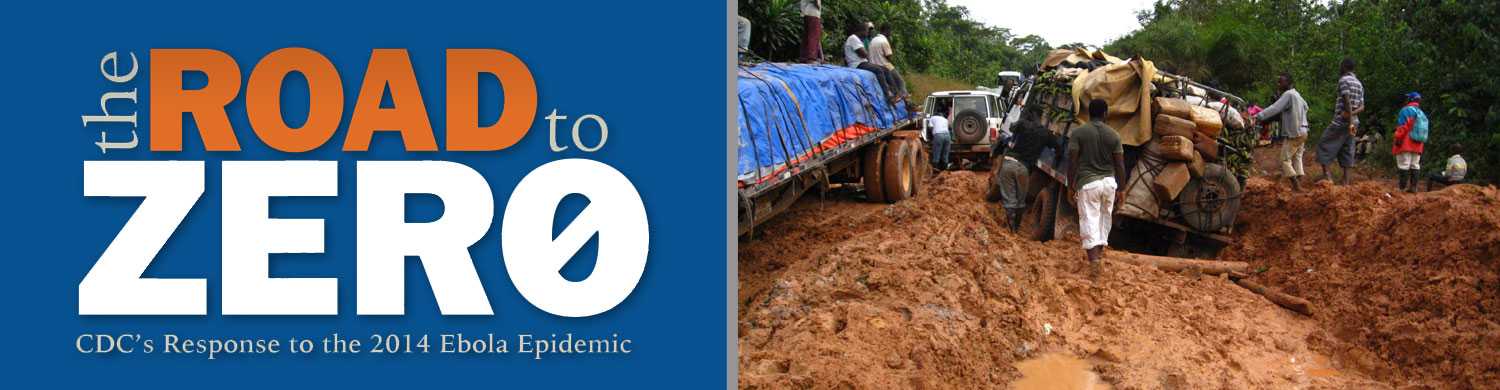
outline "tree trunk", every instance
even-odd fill
[[[1216,275],[1231,272],[1243,272],[1248,269],[1248,263],[1235,261],[1197,260],[1147,255],[1115,251],[1109,251],[1105,259],[1147,266],[1153,266],[1166,272],[1177,272],[1182,270],[1196,268],[1205,274]]]

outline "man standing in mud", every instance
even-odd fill
[[[1305,174],[1303,168],[1303,152],[1309,126],[1306,117],[1308,111],[1306,102],[1294,87],[1291,74],[1283,72],[1278,79],[1278,87],[1282,91],[1277,100],[1270,106],[1251,116],[1255,123],[1260,123],[1273,118],[1279,118],[1280,136],[1282,143],[1280,157],[1284,177],[1288,179],[1294,191],[1300,191],[1300,179]]]
[[[1347,185],[1350,179],[1350,168],[1355,164],[1354,148],[1355,134],[1359,124],[1359,115],[1364,109],[1364,93],[1362,84],[1355,74],[1355,60],[1346,57],[1341,64],[1341,76],[1338,83],[1334,117],[1329,126],[1324,130],[1318,145],[1317,159],[1323,170],[1324,179],[1333,181],[1329,166],[1337,160],[1342,172],[1340,182]]]
[[[1027,206],[1034,198],[1039,190],[1032,183],[1041,183],[1043,179],[1035,167],[1043,148],[1050,147],[1057,147],[1058,142],[1056,137],[1040,123],[1041,110],[1037,107],[1029,107],[1024,110],[1021,120],[1015,124],[1009,147],[1005,148],[999,158],[1001,162],[995,178],[996,192],[1007,216],[1008,227],[1013,233],[1018,231]]]
[[[1079,218],[1080,237],[1090,268],[1090,277],[1097,277],[1101,269],[1100,258],[1109,237],[1113,214],[1125,197],[1118,184],[1124,182],[1123,146],[1116,131],[1103,122],[1109,109],[1103,100],[1093,98],[1088,105],[1088,123],[1070,131],[1067,147],[1069,188],[1074,192]]]

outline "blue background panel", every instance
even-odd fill
[[[684,2],[668,5],[627,2],[492,2],[472,5],[435,2],[271,2],[229,3],[16,3],[0,16],[0,28],[8,43],[0,68],[8,79],[0,100],[5,117],[5,263],[4,370],[10,385],[77,387],[116,384],[149,384],[153,387],[380,386],[564,384],[570,387],[638,382],[676,387],[717,387],[725,383],[725,282],[724,159],[724,4],[713,2]],[[562,318],[531,307],[513,287],[500,257],[500,217],[514,185],[533,168],[561,158],[587,158],[605,162],[627,175],[642,196],[651,225],[650,255],[643,278],[631,296],[613,310],[589,318]],[[480,317],[441,317],[419,261],[407,261],[405,316],[355,316],[355,162],[361,160],[447,160],[466,164],[483,174],[493,190],[497,214],[488,234],[470,250],[496,315]],[[191,122],[185,128],[183,153],[147,153],[149,48],[212,48],[234,56],[246,80],[262,55],[283,47],[307,47],[321,52],[337,66],[345,91],[345,115],[333,140],[311,153],[277,153],[256,139],[245,118],[243,94],[227,108],[243,151],[206,154]],[[539,104],[532,130],[516,145],[495,153],[405,153],[396,134],[376,134],[369,152],[346,153],[339,151],[371,51],[375,48],[407,48],[440,147],[444,138],[444,49],[495,47],[522,58],[536,79]],[[340,316],[225,317],[219,314],[220,160],[339,160],[339,197],[276,198],[270,203],[273,218],[325,218],[325,254],[272,255],[271,273],[278,277],[338,277]],[[209,316],[78,317],[77,285],[140,202],[140,198],[86,198],[81,193],[84,160],[206,160],[205,193],[146,273],[148,277],[207,278]],[[510,337],[523,333],[600,337],[616,334],[634,341],[632,355],[553,355],[538,361],[524,355],[329,355],[223,356],[211,361],[200,355],[84,355],[73,350],[75,336],[94,332],[224,338],[321,337],[335,332],[347,338],[382,333],[430,334],[457,333]],[[141,105],[113,104],[110,110],[139,110],[141,146],[133,151],[100,152],[94,145],[102,125],[81,126],[80,115],[97,114],[100,94],[123,89],[99,75],[100,57],[111,51],[134,52],[142,62],[142,74],[124,88],[139,88]],[[573,120],[585,114],[601,115],[609,125],[608,143],[600,152],[549,151],[545,116],[554,109],[570,118],[558,125],[565,138]],[[284,115],[295,126],[306,116],[307,91],[304,79],[293,75],[283,90]],[[499,117],[500,87],[491,79],[481,81],[482,124]],[[443,212],[440,200],[417,196],[408,200],[410,221],[432,220]],[[586,276],[597,250],[597,238],[562,272],[572,280]],[[558,211],[560,221],[570,220],[588,201],[570,196]],[[128,130],[112,126],[111,137],[128,137]]]

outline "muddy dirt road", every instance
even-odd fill
[[[1372,388],[1482,385],[1496,370],[1477,353],[1463,363],[1439,358],[1466,343],[1496,343],[1493,290],[1472,294],[1387,297],[1390,311],[1451,298],[1469,311],[1438,309],[1409,326],[1396,323],[1351,331],[1335,325],[1367,304],[1353,288],[1373,288],[1341,282],[1307,284],[1289,271],[1314,258],[1258,261],[1254,259],[1301,245],[1282,244],[1301,230],[1280,231],[1277,214],[1242,218],[1243,244],[1227,249],[1231,256],[1270,268],[1254,279],[1305,296],[1329,314],[1311,318],[1292,313],[1222,278],[1172,273],[1108,261],[1098,282],[1087,279],[1081,251],[1074,241],[1033,242],[1003,229],[997,208],[981,200],[985,176],[976,172],[947,172],[932,179],[921,196],[893,205],[863,203],[856,194],[835,194],[821,202],[814,195],[761,229],[757,238],[740,243],[739,341],[740,385],[747,388],[1007,388],[1022,378],[1017,364],[1057,354],[1083,359],[1103,383],[1116,389]],[[1419,282],[1433,284],[1492,283],[1494,274],[1452,273],[1450,277]],[[1455,256],[1497,255],[1461,242],[1435,243]],[[1308,244],[1328,255],[1333,249],[1372,241],[1343,238],[1327,244]],[[1273,195],[1247,198],[1244,216],[1280,199]],[[1409,361],[1380,354],[1382,344],[1399,351],[1419,351]],[[1385,336],[1402,332],[1420,333],[1431,328],[1436,333],[1405,341]],[[1250,191],[1277,191],[1271,182],[1255,178]],[[1427,350],[1413,346],[1435,341],[1451,342],[1452,348]],[[1444,382],[1444,375],[1469,375]],[[1337,197],[1338,190],[1317,189]],[[1478,257],[1464,264],[1484,264]],[[1444,326],[1443,317],[1459,321]],[[1327,239],[1310,233],[1308,240]]]
[[[1388,182],[1362,182],[1345,188],[1318,183],[1304,193],[1291,193],[1280,183],[1252,177],[1245,203],[1254,205],[1254,211],[1242,214],[1239,233],[1240,243],[1224,252],[1223,259],[1249,261],[1253,269],[1265,270],[1256,279],[1312,301],[1320,307],[1319,320],[1328,337],[1315,342],[1337,360],[1389,383],[1419,388],[1500,388],[1500,191],[1468,185],[1453,186],[1439,191],[1415,194],[1394,193]]]

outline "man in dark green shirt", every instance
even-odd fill
[[[1069,173],[1069,189],[1074,192],[1079,218],[1080,235],[1092,277],[1097,277],[1101,267],[1099,261],[1104,247],[1107,243],[1112,223],[1112,214],[1125,197],[1118,184],[1124,182],[1123,147],[1116,131],[1103,122],[1109,109],[1103,100],[1095,99],[1089,102],[1088,111],[1089,123],[1070,130],[1067,150]]]

